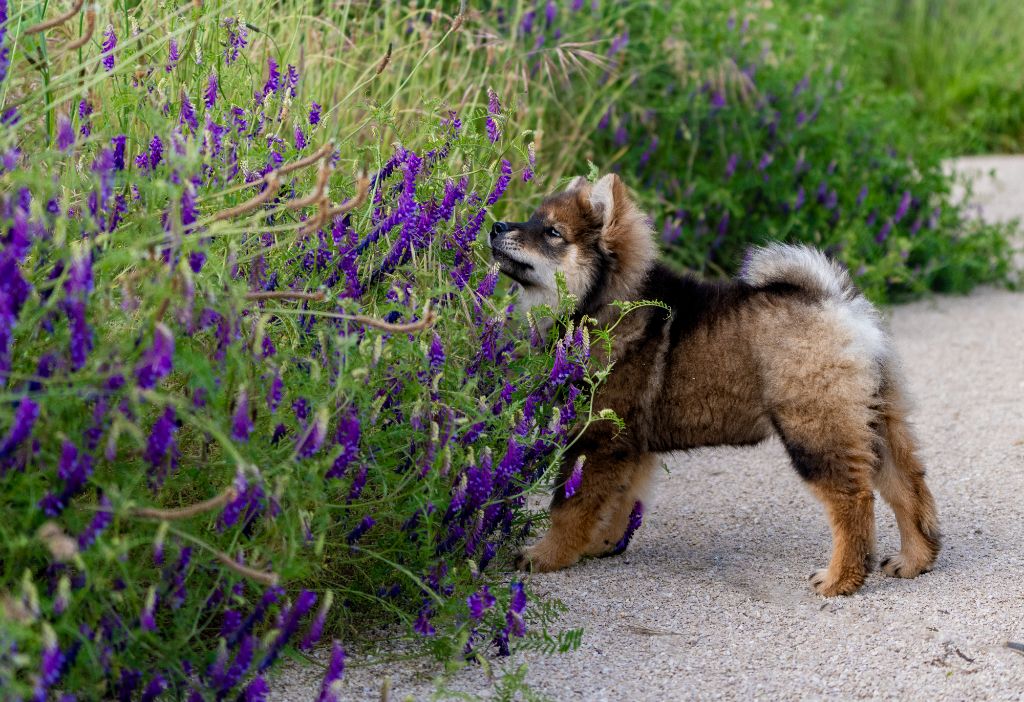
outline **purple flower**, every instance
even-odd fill
[[[135,370],[137,381],[140,388],[149,389],[154,388],[158,381],[168,374],[173,369],[174,338],[170,329],[162,323],[157,323],[154,332],[153,343],[143,354]]]
[[[294,132],[294,143],[296,150],[300,151],[306,147],[307,143],[306,138],[304,133],[300,127],[296,126]]]
[[[364,462],[354,477],[352,482],[347,500],[347,504],[351,503],[359,497],[366,484],[368,473],[368,466]]]
[[[798,211],[802,208],[806,201],[806,196],[805,191],[803,186],[799,186],[797,191],[796,198],[794,204],[794,211]]]
[[[187,129],[190,134],[195,134],[198,129],[198,119],[194,107],[190,101],[186,92],[182,89],[181,96],[181,105],[179,117],[179,124],[183,129]]]
[[[297,95],[297,87],[299,80],[299,75],[297,69],[294,65],[289,64],[287,70],[286,85],[288,89],[289,96],[294,99]]]
[[[467,598],[467,602],[470,612],[471,617],[476,620],[481,619],[485,611],[493,607],[496,603],[496,599],[489,591],[488,586],[484,585],[480,590],[474,593]]]
[[[144,455],[145,460],[151,465],[151,484],[155,487],[160,487],[168,467],[173,468],[177,465],[177,448],[175,438],[177,430],[176,414],[173,407],[167,407],[157,421],[153,424]]]
[[[325,596],[317,615],[303,639],[298,646],[299,650],[307,651],[313,648],[320,640],[326,622],[326,618],[333,601],[333,593],[329,590]]]
[[[721,91],[715,90],[712,95],[711,102],[711,106],[716,109],[720,109],[725,107],[727,103],[725,96]]]
[[[59,647],[56,636],[49,624],[43,624],[43,647],[40,665],[40,681],[44,687],[44,689],[56,683],[60,676],[64,661],[64,656]]]
[[[83,551],[87,549],[94,543],[96,538],[109,526],[113,519],[113,514],[110,501],[105,495],[101,494],[99,501],[100,508],[96,513],[86,528],[78,537],[78,542],[79,550]]]
[[[113,147],[113,166],[115,171],[123,171],[125,167],[124,155],[125,155],[126,136],[122,134],[123,135],[117,135],[111,138],[111,143]]]
[[[532,34],[533,26],[535,20],[536,14],[535,10],[530,10],[523,15],[520,25],[521,32],[526,35]]]
[[[612,41],[608,53],[608,57],[613,57],[627,46],[629,39],[629,32],[624,30],[622,34],[616,36]]]
[[[296,447],[296,453],[299,458],[306,458],[310,457],[320,450],[326,434],[327,416],[326,409],[320,409],[309,427],[300,438]]]
[[[235,498],[226,504],[222,512],[220,529],[233,526],[242,518],[243,530],[264,510],[266,496],[261,484],[258,472],[253,468],[256,480],[251,483],[247,480],[245,471],[239,467],[233,485],[236,494]]]
[[[310,125],[313,126],[317,125],[321,119],[321,105],[312,101],[308,119]]]
[[[893,222],[898,223],[907,213],[912,201],[912,197],[909,190],[905,190],[902,196],[901,200],[893,217]]]
[[[310,590],[303,590],[299,595],[294,603],[283,615],[283,621],[275,638],[258,666],[258,670],[261,674],[268,669],[276,659],[284,645],[288,643],[296,630],[301,620],[315,604],[318,596]]]
[[[488,87],[488,112],[486,120],[486,129],[489,141],[493,143],[497,142],[500,137],[500,130],[496,122],[493,117],[500,114],[500,103],[496,92],[492,89]]]
[[[566,499],[572,497],[578,490],[582,480],[582,471],[585,460],[585,456],[580,456],[575,463],[568,479],[565,484],[564,493]]]
[[[879,231],[875,238],[876,243],[882,244],[887,240],[893,228],[893,219],[888,219]]]
[[[180,59],[179,47],[176,39],[172,38],[169,42],[169,50],[168,61],[165,67],[165,71],[168,73],[172,72],[177,66]]]
[[[261,675],[254,678],[244,689],[239,699],[243,702],[266,702],[269,691],[269,686]]]
[[[0,445],[0,458],[4,458],[14,451],[31,433],[39,414],[39,406],[35,401],[27,397],[23,397],[20,401],[14,415],[13,421]]]
[[[62,151],[66,151],[74,145],[75,139],[75,133],[70,118],[66,115],[62,114],[58,117],[57,132],[57,147]]]
[[[422,636],[427,637],[432,636],[436,633],[436,629],[431,623],[429,617],[433,613],[429,604],[425,604],[421,609],[413,626],[415,631]]]
[[[867,185],[863,185],[859,192],[856,202],[856,206],[858,207],[862,206],[868,195],[869,190]]]
[[[275,412],[282,399],[283,382],[280,371],[276,371],[267,395],[267,403],[271,413]]]
[[[231,436],[234,440],[243,442],[247,441],[253,429],[253,423],[250,417],[249,405],[247,389],[243,386],[239,391],[236,408],[233,419],[232,430]]]
[[[103,55],[102,62],[104,68],[107,72],[111,72],[114,68],[115,64],[115,60],[113,52],[117,44],[117,39],[112,24],[108,24],[104,32],[104,38],[101,46],[101,50]]]
[[[156,627],[154,615],[158,600],[155,586],[150,586],[140,615],[139,624],[141,629],[145,631],[154,631]]]
[[[163,147],[163,143],[158,135],[154,135],[149,145],[148,153],[148,168],[153,169],[162,161]],[[140,155],[140,159],[143,159],[142,164],[143,166],[147,165],[144,155]]]
[[[525,635],[526,627],[522,614],[526,606],[527,600],[522,582],[512,582],[510,586],[511,595],[509,608],[506,615],[506,628],[508,632],[516,636],[521,637]]]
[[[494,188],[487,198],[486,203],[489,206],[494,205],[504,194],[511,180],[512,167],[510,162],[506,159],[502,159],[501,174],[495,184]]]
[[[619,554],[625,551],[637,529],[641,526],[644,508],[642,501],[636,501],[629,517],[627,528],[624,534],[617,544],[612,552],[613,556]]]
[[[204,104],[208,110],[212,109],[216,104],[218,89],[218,81],[216,73],[211,73],[208,79],[207,87],[204,93]]]
[[[445,352],[439,335],[435,331],[428,351],[429,367],[432,375],[436,375],[443,367],[445,362]]]
[[[346,653],[336,639],[332,646],[332,652],[327,671],[324,677],[318,702],[341,702],[339,685],[344,673]]]
[[[66,297],[63,305],[68,316],[71,334],[71,355],[73,368],[77,370],[83,367],[89,353],[93,347],[93,332],[86,320],[86,303],[88,295],[93,288],[93,281],[91,256],[87,254],[76,257],[72,264],[65,286]]]
[[[262,91],[262,97],[265,98],[272,93],[276,93],[280,88],[280,76],[278,64],[273,57],[268,57],[268,77]]]
[[[228,33],[228,39],[226,43],[224,54],[226,64],[230,65],[239,58],[241,49],[247,47],[247,26],[241,22],[240,18],[226,18],[223,23]]]
[[[735,173],[739,158],[738,154],[734,153],[729,156],[726,166],[725,171],[725,178],[730,179]]]
[[[355,528],[350,531],[346,538],[347,543],[352,546],[368,531],[376,524],[376,521],[367,514],[359,523]]]

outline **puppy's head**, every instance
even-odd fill
[[[576,177],[564,191],[548,196],[526,222],[495,222],[489,235],[493,256],[501,271],[523,286],[525,302],[530,306],[541,304],[558,305],[556,275],[560,271],[564,276],[568,291],[580,301],[579,311],[590,315],[609,301],[631,299],[654,261],[656,253],[650,222],[635,204],[627,189],[618,176],[610,173],[592,185],[583,177]]]

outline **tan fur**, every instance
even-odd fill
[[[754,252],[738,283],[714,284],[678,276],[657,265],[649,223],[617,176],[607,176],[593,185],[575,180],[569,190],[546,199],[530,222],[496,225],[491,244],[502,270],[523,282],[529,296],[544,284],[536,270],[562,270],[581,306],[579,313],[603,326],[619,320],[612,300],[660,299],[673,311],[647,307],[632,312],[615,327],[611,359],[615,367],[596,395],[595,408],[611,408],[628,427],[620,433],[610,422],[592,423],[566,452],[565,471],[581,453],[587,456],[580,489],[567,500],[560,485],[553,496],[550,531],[525,553],[520,565],[542,571],[567,567],[584,555],[602,555],[613,550],[625,530],[633,503],[642,497],[657,464],[656,453],[711,445],[756,443],[776,434],[783,441],[797,470],[826,509],[834,540],[830,564],[810,575],[813,588],[824,596],[852,594],[862,585],[872,561],[875,541],[873,507],[876,488],[895,510],[902,538],[901,552],[882,562],[887,574],[910,578],[932,567],[939,550],[936,510],[909,430],[892,346],[873,307],[856,291],[845,272],[812,249],[776,246]],[[516,261],[528,261],[536,267],[524,270]]]

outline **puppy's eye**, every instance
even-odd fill
[[[546,235],[553,238],[562,239],[564,238],[562,234],[559,230],[554,227],[547,227],[545,230]]]

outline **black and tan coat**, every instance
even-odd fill
[[[582,556],[608,553],[623,535],[634,501],[643,499],[657,464],[657,453],[707,446],[755,444],[775,434],[782,440],[798,473],[824,505],[832,528],[833,552],[830,564],[810,576],[815,590],[825,596],[854,593],[863,583],[874,552],[874,490],[878,491],[896,512],[902,543],[900,552],[881,561],[886,574],[911,578],[932,567],[940,547],[936,511],[906,418],[907,409],[893,348],[873,306],[855,289],[845,270],[811,248],[775,245],[753,251],[736,281],[710,282],[677,275],[658,263],[650,225],[618,177],[610,174],[593,185],[579,177],[565,190],[546,199],[528,222],[496,222],[490,235],[493,254],[502,271],[521,284],[527,305],[556,302],[556,272],[564,274],[569,291],[579,299],[578,313],[608,325],[620,316],[613,300],[660,300],[672,311],[646,306],[630,313],[615,327],[612,372],[598,394],[594,408],[612,408],[627,426],[621,433],[609,421],[592,424],[565,456],[563,482],[579,454],[587,455],[581,487],[569,500],[556,488],[548,533],[524,553],[520,565],[542,572],[570,566]]]

